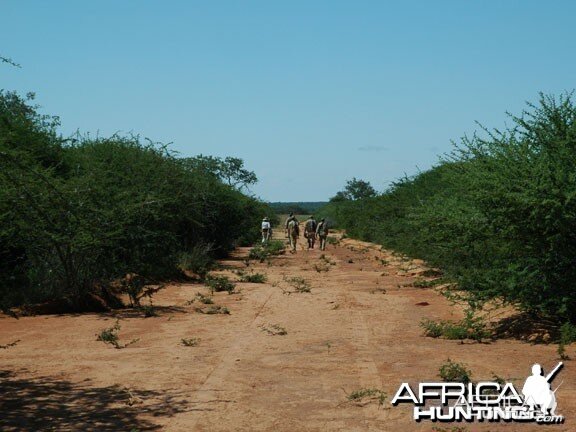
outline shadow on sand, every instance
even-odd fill
[[[532,314],[525,312],[519,312],[509,317],[502,319],[495,325],[494,332],[495,338],[511,338],[536,343],[548,343],[559,340],[560,334],[560,328],[557,322]]]
[[[0,370],[0,430],[4,432],[21,431],[96,431],[100,432],[135,431],[152,431],[159,430],[161,426],[142,418],[139,414],[146,414],[151,417],[164,416],[171,416],[180,411],[185,401],[175,402],[172,398],[162,393],[150,391],[128,391],[120,386],[98,387],[91,386],[88,382],[84,384],[76,384],[54,377],[20,378],[10,371]]]

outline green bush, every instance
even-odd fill
[[[570,344],[576,341],[576,326],[570,323],[565,323],[561,326],[560,331],[560,342],[564,343],[565,344]]]
[[[65,298],[79,308],[87,294],[104,288],[111,282],[133,272],[152,281],[177,276],[183,269],[205,275],[211,259],[224,255],[239,243],[257,240],[261,217],[272,212],[267,205],[241,192],[244,186],[255,181],[255,175],[243,169],[241,160],[234,158],[179,158],[162,144],[141,141],[137,136],[113,136],[109,138],[95,138],[79,135],[67,140],[56,135],[57,119],[39,114],[31,103],[13,93],[0,92],[0,281],[0,308],[54,298]]]
[[[424,319],[420,322],[420,326],[425,330],[425,335],[429,337],[438,338],[445,335],[445,321],[436,321],[428,319]]]
[[[425,331],[426,336],[437,338],[442,337],[451,340],[460,340],[469,339],[481,341],[490,337],[490,333],[486,323],[481,317],[475,316],[471,310],[468,310],[464,319],[458,322],[444,321],[435,321],[428,319],[422,319],[420,325]]]
[[[229,280],[226,276],[216,276],[210,275],[206,278],[205,282],[211,290],[213,294],[213,292],[220,292],[225,291],[229,293],[229,294],[233,293],[235,288],[235,284]]]
[[[280,255],[285,253],[285,244],[283,241],[279,240],[271,240],[266,244],[265,248],[270,255]]]
[[[267,279],[267,278],[265,274],[257,273],[254,273],[250,274],[244,274],[240,276],[240,282],[257,283],[265,283]]]
[[[252,247],[249,253],[249,259],[259,260],[260,262],[264,262],[268,257],[269,255],[267,251],[263,246],[257,245],[253,247]]]
[[[258,261],[263,262],[271,256],[278,255],[285,253],[285,246],[284,242],[277,240],[270,240],[267,244],[263,245],[257,245],[252,248],[249,253],[249,259],[260,260]]]
[[[576,322],[576,292],[572,286],[576,276],[576,148],[576,109],[569,94],[555,97],[541,95],[538,105],[530,104],[521,117],[510,116],[514,125],[504,132],[483,129],[482,135],[464,137],[451,154],[443,159],[436,167],[412,177],[399,180],[380,196],[352,200],[338,194],[320,213],[334,220],[352,236],[367,241],[373,241],[410,256],[423,259],[433,266],[442,269],[447,277],[481,301],[497,297],[531,312],[564,321]]]
[[[568,360],[569,358],[565,351],[565,347],[576,341],[576,326],[568,322],[566,322],[561,326],[560,331],[560,335],[558,343],[558,353],[561,359]]]
[[[442,380],[446,382],[458,382],[462,383],[467,384],[471,382],[471,371],[467,369],[465,365],[461,363],[454,362],[450,359],[446,359],[448,360],[440,367],[439,371],[439,375]]]
[[[212,255],[212,245],[201,243],[191,247],[189,250],[180,254],[178,264],[178,268],[184,272],[190,272],[196,275],[203,280],[211,269],[213,268],[214,263],[214,259]]]

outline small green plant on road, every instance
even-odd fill
[[[470,370],[462,363],[453,362],[451,359],[447,359],[447,361],[443,364],[441,366],[439,370],[439,375],[442,380],[446,382],[458,382],[466,384],[470,383],[472,374]]]
[[[272,324],[274,325],[268,324],[270,325],[264,325],[260,326],[261,330],[269,334],[269,335],[276,336],[278,335],[283,336],[288,334],[287,330],[283,327],[277,324]]]
[[[293,276],[295,277],[289,277],[284,279],[285,281],[295,288],[296,292],[301,293],[310,293],[311,291],[311,286],[309,282],[303,278],[298,276]]]
[[[120,344],[119,332],[121,327],[117,319],[115,323],[112,327],[102,330],[97,336],[97,340],[111,345],[117,349],[122,349],[127,347],[139,341],[139,339],[134,339],[129,342],[125,344]]]
[[[187,347],[194,347],[198,345],[200,341],[200,339],[195,337],[191,338],[182,338],[181,340],[181,344]]]
[[[231,294],[233,293],[235,288],[235,284],[229,280],[229,278],[225,276],[218,276],[208,275],[205,280],[206,284],[210,288],[212,293],[217,292],[221,292],[225,291]]]
[[[347,400],[361,405],[365,405],[371,401],[377,401],[380,406],[382,406],[387,398],[387,394],[383,390],[375,388],[363,388],[356,390],[347,395]]]

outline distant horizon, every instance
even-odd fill
[[[274,204],[290,204],[309,203],[325,203],[329,201],[330,200],[313,200],[311,201],[268,201],[269,203]]]
[[[490,128],[504,128],[507,122],[506,111],[520,115],[527,101],[537,102],[539,92],[555,95],[575,89],[576,61],[573,57],[575,3],[566,0],[546,3],[532,0],[465,2],[452,0],[399,2],[294,1],[289,3],[258,1],[189,2],[180,0],[165,2],[120,2],[105,0],[93,3],[58,0],[52,2],[3,0],[0,55],[21,65],[21,69],[0,63],[1,88],[23,94],[34,92],[43,113],[61,117],[63,136],[79,131],[103,136],[131,132],[158,142],[168,143],[184,157],[203,155],[239,157],[260,179],[251,191],[266,202],[303,202],[328,201],[353,177],[368,181],[380,192],[401,177],[429,169],[452,148],[451,141],[479,130],[476,121]]]

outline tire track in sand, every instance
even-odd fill
[[[276,290],[272,287],[268,287],[265,293],[260,291],[254,292],[258,297],[265,296],[264,301],[257,307],[257,311],[250,322],[246,325],[238,328],[235,339],[235,343],[227,350],[223,352],[218,363],[208,374],[205,378],[200,388],[194,391],[190,403],[193,407],[189,411],[171,419],[162,429],[178,432],[195,430],[195,428],[203,417],[202,411],[212,411],[211,407],[206,409],[205,405],[216,403],[234,403],[234,400],[223,400],[219,399],[219,394],[226,386],[227,378],[232,371],[237,361],[246,351],[249,346],[253,345],[258,334],[255,332],[256,324],[262,312],[275,293],[278,294]]]

